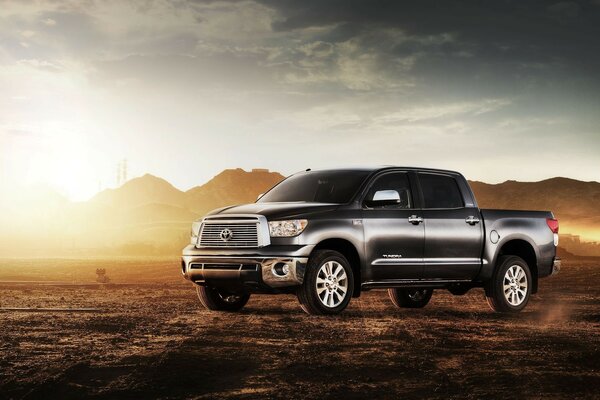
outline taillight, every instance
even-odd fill
[[[558,234],[559,228],[559,223],[557,219],[551,218],[547,218],[546,221],[548,226],[553,233]]]

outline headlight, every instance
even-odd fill
[[[196,221],[192,223],[191,233],[190,244],[196,245],[198,241],[198,237],[200,232],[201,227],[201,223],[200,221]]]
[[[295,220],[273,221],[269,221],[269,229],[271,237],[290,237],[299,235],[303,231],[307,225],[308,221],[304,219],[297,219]]]

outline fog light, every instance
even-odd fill
[[[290,270],[290,266],[286,263],[277,263],[272,267],[272,271],[274,275],[281,277],[283,277],[287,276]]]

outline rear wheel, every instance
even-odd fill
[[[495,312],[515,313],[521,311],[528,303],[531,291],[532,283],[531,273],[527,264],[523,259],[517,256],[501,256],[498,261],[498,265],[489,283],[486,292],[486,297],[489,305]]]
[[[222,311],[233,312],[238,311],[244,307],[250,298],[250,294],[235,292],[230,290],[208,286],[196,286],[197,292],[200,302],[206,309],[214,311]]]
[[[353,293],[354,283],[352,270],[348,261],[341,253],[330,250],[316,250],[309,260],[304,278],[303,285],[297,290],[297,295],[302,308],[307,314],[337,314],[344,310],[350,302]]]
[[[388,289],[388,294],[393,304],[398,307],[403,308],[421,308],[426,306],[432,297],[433,289],[415,289],[393,288]]]

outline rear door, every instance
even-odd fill
[[[363,200],[363,225],[365,237],[365,247],[369,269],[363,278],[366,281],[383,281],[393,279],[417,279],[421,277],[422,271],[424,231],[420,209],[416,208],[414,192],[417,188],[414,173],[412,179],[407,172],[393,171],[379,175],[374,179]],[[397,191],[401,200],[398,204],[375,207],[370,207],[365,204],[374,197],[377,191]]]
[[[457,179],[464,179],[458,175],[441,173],[419,172],[418,177],[423,203],[423,211],[425,235],[423,279],[471,280],[478,272],[481,265],[481,257],[483,241],[483,231],[481,218],[479,210],[474,204],[465,204],[465,197],[462,192]]]

